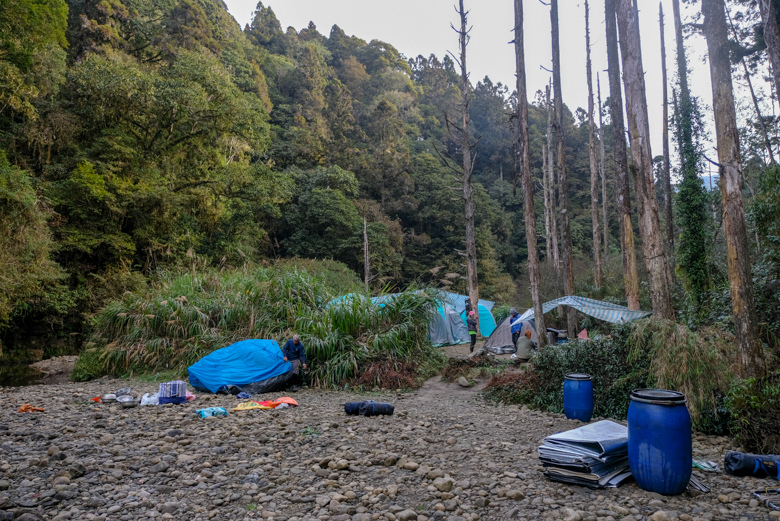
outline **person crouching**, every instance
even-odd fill
[[[290,362],[292,367],[293,379],[292,377],[293,384],[290,390],[296,393],[301,382],[300,373],[300,368],[306,369],[305,352],[304,346],[301,342],[300,335],[294,334],[292,338],[286,342],[283,348],[284,361]]]
[[[525,331],[525,335],[520,337],[517,343],[517,349],[516,356],[521,362],[525,362],[529,361],[532,354],[534,350],[534,343],[531,339],[532,333],[530,329]]]

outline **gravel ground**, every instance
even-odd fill
[[[750,491],[778,484],[774,481],[696,473],[713,490],[707,494],[666,497],[642,491],[632,482],[615,489],[597,490],[549,482],[539,471],[537,447],[544,436],[580,425],[559,415],[536,412],[517,407],[485,404],[475,387],[466,389],[435,377],[416,392],[359,394],[304,389],[294,396],[301,406],[290,410],[232,412],[228,417],[199,419],[194,410],[209,406],[236,406],[236,398],[200,394],[193,404],[123,409],[119,405],[95,404],[89,398],[129,385],[137,392],[154,392],[155,384],[105,378],[94,382],[0,388],[0,521],[69,520],[288,520],[366,521],[371,520],[495,520],[518,519],[614,520],[775,519],[767,508],[751,498]],[[395,403],[396,415],[376,418],[347,417],[342,410],[344,402],[367,399]],[[722,463],[725,452],[735,448],[727,438],[695,436],[694,457]],[[24,402],[47,408],[44,413],[16,413]]]

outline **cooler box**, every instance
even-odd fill
[[[169,403],[178,404],[182,404],[186,402],[187,383],[180,381],[173,381],[171,382],[163,383],[159,384],[159,404],[165,404]]]

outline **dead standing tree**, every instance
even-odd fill
[[[553,142],[553,113],[551,101],[551,86],[548,84],[545,89],[547,113],[546,147],[547,149],[547,168],[543,175],[545,175],[548,189],[549,216],[550,228],[549,238],[551,243],[552,251],[552,261],[556,278],[556,289],[559,289],[560,272],[561,270],[559,249],[557,219],[556,186],[554,173]]]
[[[638,14],[632,0],[617,0],[616,5],[623,70],[623,81],[626,94],[626,102],[632,158],[639,209],[639,220],[645,264],[648,271],[650,293],[654,315],[658,317],[674,320],[675,314],[671,299],[671,273],[665,252],[660,226],[659,213],[654,182],[645,86],[640,44],[640,36]]]
[[[599,206],[598,179],[599,175],[596,154],[596,137],[594,117],[594,101],[592,81],[592,69],[590,47],[589,16],[589,3],[585,0],[586,57],[586,73],[588,89],[588,112],[589,146],[590,178],[592,232],[594,264],[594,282],[597,289],[603,288],[603,274],[601,250],[601,242],[599,224]]]
[[[604,128],[600,83],[599,75],[597,73],[597,95],[599,118],[599,131],[600,153],[599,170],[601,181],[602,213],[603,235],[604,261],[606,265],[609,261],[609,228],[607,206],[606,173],[605,168],[605,148],[603,126]]]
[[[751,273],[750,257],[742,196],[741,172],[742,168],[732,84],[727,25],[723,0],[702,0],[702,13],[704,17],[704,30],[708,49],[713,97],[713,107],[716,131],[723,213],[727,251],[728,274],[734,321],[740,356],[740,371],[743,376],[759,375],[765,373],[765,368],[754,303]]]
[[[515,16],[514,40],[516,59],[517,85],[517,114],[518,130],[517,139],[520,156],[520,165],[522,173],[522,184],[524,200],[524,214],[526,237],[528,252],[528,267],[535,322],[537,331],[546,332],[540,294],[540,277],[536,230],[536,221],[530,161],[530,142],[528,124],[528,107],[524,56],[523,11],[522,0],[514,0]],[[546,344],[546,334],[539,334],[539,348]]]
[[[459,5],[455,7],[460,19],[460,29],[451,24],[452,29],[459,35],[459,57],[451,52],[449,53],[461,69],[461,97],[459,105],[460,113],[460,123],[455,123],[445,114],[445,120],[450,136],[460,145],[462,160],[460,168],[454,165],[452,160],[437,150],[444,163],[458,174],[457,180],[461,185],[465,216],[467,273],[468,295],[474,310],[478,313],[479,296],[474,216],[475,212],[472,185],[473,163],[476,154],[475,150],[479,140],[472,142],[470,133],[469,124],[470,84],[466,58],[471,28],[467,27],[468,11],[465,10],[463,0],[459,0]],[[477,319],[477,333],[480,334],[480,325]]]
[[[558,0],[551,0],[550,6],[553,72],[553,85],[555,114],[554,127],[557,146],[558,188],[560,207],[560,219],[564,278],[564,291],[566,295],[575,295],[571,230],[570,225],[568,178],[566,166],[564,133],[563,128],[563,112],[562,89],[560,69],[560,50],[558,16]],[[569,338],[575,338],[577,331],[576,311],[567,305],[567,326]]]
[[[663,166],[664,205],[665,209],[666,230],[668,250],[669,255],[672,255],[674,251],[674,231],[670,166],[669,137],[668,94],[667,72],[664,27],[664,20],[662,4],[659,1],[659,18],[661,45],[663,110]]]
[[[613,149],[614,164],[617,189],[617,204],[619,216],[620,232],[623,265],[624,283],[628,306],[632,310],[639,310],[639,286],[634,235],[632,220],[631,202],[628,175],[628,162],[623,111],[622,92],[620,82],[620,65],[618,51],[615,0],[605,0],[606,37],[607,45],[610,111],[614,142]]]

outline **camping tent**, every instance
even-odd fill
[[[614,323],[624,323],[639,319],[651,315],[650,311],[634,311],[624,306],[577,296],[566,296],[543,304],[543,313],[547,313],[557,306],[569,306],[583,313],[603,321]],[[514,322],[526,321],[534,317],[534,309],[530,308]]]
[[[494,331],[496,327],[496,322],[490,310],[486,306],[482,304],[480,299],[478,318],[480,327],[480,334],[483,336],[490,336]],[[465,309],[460,314],[464,322],[466,321],[466,314]]]
[[[465,301],[469,296],[448,292],[442,292],[443,298],[447,303],[451,304],[458,313],[462,313],[465,309]],[[484,306],[488,311],[492,311],[495,304],[493,301],[488,301],[483,299],[479,299],[479,305]]]
[[[437,313],[432,313],[429,324],[429,335],[432,343],[439,346],[466,343],[470,341],[466,324],[465,307],[466,296],[442,291],[442,301],[438,302]],[[479,317],[482,336],[489,336],[495,328],[495,321],[490,310],[494,306],[494,302],[479,299]],[[348,304],[355,299],[365,299],[365,296],[354,293],[350,293],[330,301],[328,305]],[[396,298],[398,294],[389,294],[370,298],[373,304],[383,307],[387,301]]]
[[[281,349],[275,340],[250,339],[238,342],[210,353],[188,368],[190,384],[195,388],[215,392],[233,385],[239,388],[251,388],[250,395],[283,388],[290,376],[291,364],[285,361]]]
[[[437,346],[459,344],[470,342],[467,326],[453,307],[445,303],[441,303],[438,308],[438,313],[433,314],[429,327],[430,338],[432,343]]]
[[[515,347],[512,341],[511,328],[512,317],[510,315],[500,323],[485,342],[483,347],[487,350],[495,352],[508,347],[512,348]],[[521,334],[524,335],[526,330],[531,330],[531,339],[534,343],[538,343],[538,339],[533,319],[522,322]]]

